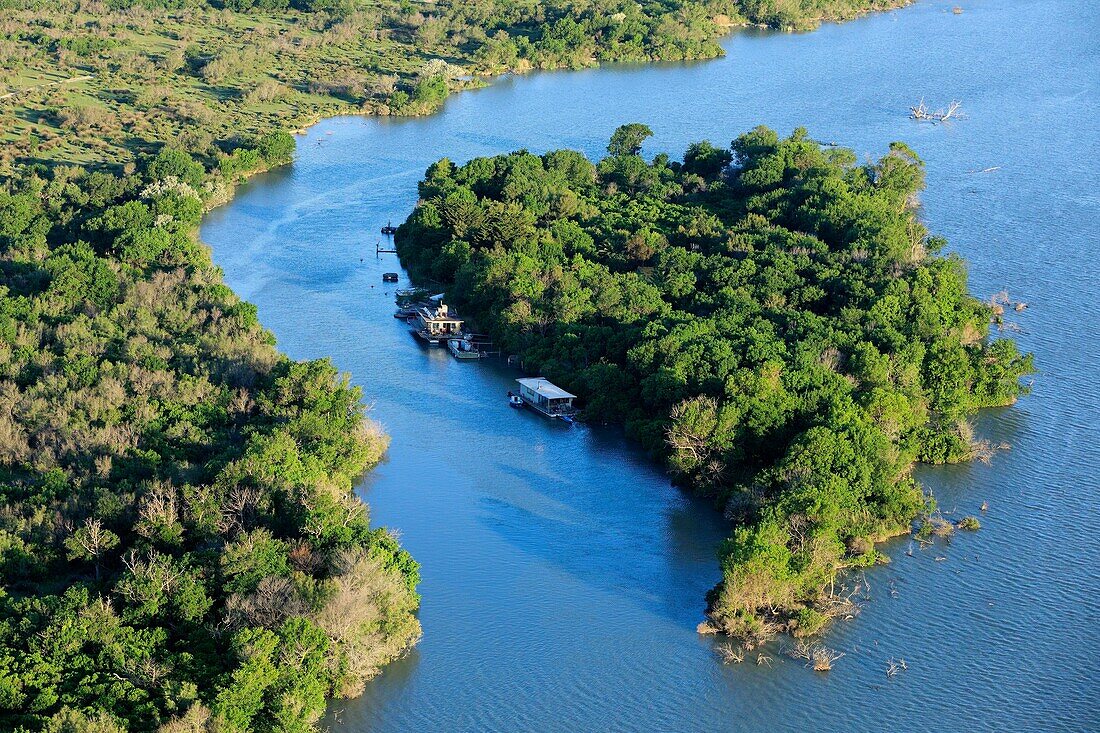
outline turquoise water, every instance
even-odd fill
[[[390,666],[359,699],[335,703],[327,724],[338,731],[692,731],[743,730],[1082,731],[1099,729],[1100,625],[1100,343],[1094,333],[1100,284],[1100,7],[1088,1],[990,2],[965,3],[962,16],[936,1],[803,35],[743,33],[726,41],[727,58],[709,63],[622,67],[511,78],[449,100],[442,114],[415,120],[341,118],[320,123],[300,139],[297,163],[254,180],[206,220],[202,233],[235,291],[254,303],[284,350],[296,359],[329,355],[360,384],[393,440],[387,460],[361,485],[376,522],[395,528],[423,566],[423,642],[408,657]],[[868,572],[863,613],[831,631],[827,642],[846,655],[824,676],[769,648],[770,663],[723,666],[695,627],[702,617],[704,592],[719,578],[713,550],[727,530],[716,511],[671,487],[665,476],[613,430],[558,425],[508,407],[504,396],[516,374],[502,365],[463,362],[418,345],[392,316],[392,288],[379,275],[399,267],[394,257],[373,252],[381,224],[403,221],[416,201],[416,184],[427,165],[443,155],[459,160],[517,149],[577,148],[598,156],[613,128],[627,121],[647,122],[656,132],[644,151],[681,153],[689,142],[706,137],[721,145],[758,123],[785,132],[804,124],[815,138],[853,147],[860,156],[879,156],[893,139],[908,141],[929,165],[923,216],[970,264],[972,292],[983,297],[1006,288],[1031,307],[1011,318],[1040,367],[1032,395],[1013,408],[983,413],[979,433],[1012,446],[987,464],[919,471],[946,509],[971,514],[988,501],[982,530],[907,556],[908,539],[890,543],[893,564]],[[932,107],[961,99],[966,118],[942,127],[910,121],[906,110],[923,97]],[[889,659],[905,659],[907,670],[887,678]]]

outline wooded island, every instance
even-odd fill
[[[1019,380],[1033,368],[1011,340],[990,338],[991,307],[967,294],[965,265],[917,220],[917,195],[924,186],[924,166],[913,150],[898,142],[875,164],[859,165],[852,150],[821,146],[800,129],[786,139],[759,127],[722,148],[703,142],[690,145],[681,163],[661,154],[649,163],[638,154],[650,128],[634,123],[616,130],[604,159],[594,164],[575,151],[559,150],[541,156],[522,151],[456,166],[444,158],[430,167],[420,185],[421,203],[397,232],[397,250],[414,279],[446,285],[450,297],[510,354],[581,396],[588,421],[625,424],[627,433],[664,461],[679,482],[715,499],[735,528],[720,552],[723,580],[708,596],[708,626],[754,645],[781,629],[803,636],[817,632],[831,615],[837,571],[878,562],[877,541],[904,532],[931,504],[910,473],[915,462],[942,463],[969,460],[981,449],[966,418],[978,408],[1011,404],[1024,390]]]

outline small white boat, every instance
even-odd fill
[[[450,339],[447,343],[448,348],[454,357],[460,360],[478,359],[482,356],[477,349],[469,340],[463,339]]]
[[[509,402],[510,406],[518,409],[524,407],[524,402],[522,398],[510,391],[508,392]]]

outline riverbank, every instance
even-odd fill
[[[706,59],[722,55],[718,41],[736,27],[811,28],[826,20],[847,20],[867,12],[906,6],[910,0],[831,0],[817,6],[815,17],[762,2],[747,9],[735,0],[694,0],[677,9],[626,5],[623,12],[608,17],[568,5],[550,14],[522,3],[499,3],[474,19],[463,8],[428,4],[415,8],[386,0],[372,9],[320,12],[297,7],[274,14],[253,6],[247,13],[213,8],[198,0],[168,10],[138,4],[111,12],[92,11],[77,5],[48,12],[40,2],[15,0],[7,16],[10,47],[0,52],[0,67],[21,69],[4,80],[10,90],[3,95],[3,170],[14,164],[123,166],[167,141],[196,155],[216,158],[227,140],[301,128],[323,117],[353,113],[413,115],[433,112],[449,94],[505,72],[586,67],[605,62]]]
[[[293,152],[293,139],[287,134],[261,137],[252,147],[237,147],[213,175],[186,153],[166,148],[126,176],[59,168],[47,179],[32,171],[1,197],[4,280],[1,381],[7,407],[3,425],[3,533],[0,647],[9,651],[2,673],[16,685],[0,716],[9,728],[30,731],[61,724],[116,730],[210,724],[248,729],[257,720],[277,718],[308,729],[323,712],[326,697],[355,695],[383,664],[401,655],[419,636],[416,564],[387,531],[370,526],[365,505],[351,492],[354,483],[383,457],[388,439],[368,417],[361,393],[326,360],[293,362],[275,350],[273,337],[258,324],[255,307],[235,297],[195,236],[205,203],[223,193],[221,173],[283,164]],[[102,674],[118,679],[108,695],[95,684]],[[276,664],[286,654],[298,655],[297,667]],[[72,641],[56,646],[48,640],[67,633]]]
[[[357,695],[365,681],[417,639],[418,567],[388,532],[370,528],[363,504],[348,493],[353,479],[378,459],[381,436],[366,424],[360,395],[325,360],[294,364],[275,352],[252,307],[229,292],[194,236],[201,212],[229,199],[233,186],[294,154],[285,134],[265,132],[281,114],[255,127],[246,109],[278,102],[300,115],[303,104],[276,78],[242,89],[233,78],[264,65],[261,38],[279,46],[281,33],[224,10],[213,24],[192,8],[171,16],[140,10],[95,18],[75,12],[44,20],[38,7],[24,15],[38,31],[15,32],[13,48],[32,77],[36,64],[89,71],[58,84],[33,83],[6,97],[9,137],[4,156],[4,268],[14,274],[4,302],[14,354],[4,361],[13,399],[4,458],[9,516],[3,527],[37,563],[8,557],[4,569],[4,585],[20,590],[0,606],[4,618],[42,620],[3,639],[21,663],[7,672],[22,680],[32,664],[67,672],[41,691],[53,701],[43,708],[23,692],[4,719],[29,730],[60,723],[115,728],[214,724],[247,729],[257,720],[276,719],[307,729],[317,720],[326,696]],[[436,109],[452,88],[447,64],[429,63],[388,92],[388,109],[417,114]],[[104,603],[118,606],[121,616],[108,632],[54,654],[35,641],[78,618],[91,619]],[[98,695],[89,678],[108,672],[127,683],[117,695]],[[44,503],[57,519],[46,542],[28,519]],[[308,28],[326,40],[355,37],[346,17],[339,24]],[[120,654],[127,638],[145,631],[156,639]],[[24,337],[47,324],[55,332],[38,345]],[[216,43],[186,46],[196,32],[218,35]],[[296,644],[300,666],[275,665]],[[349,88],[341,82],[308,92],[343,95]],[[669,57],[709,55],[673,44]],[[93,405],[90,415],[67,408],[72,399]],[[180,82],[173,86],[150,85],[150,75]],[[62,597],[49,578],[69,577]],[[105,655],[116,661],[104,667],[85,662]],[[339,112],[322,101],[313,114]],[[570,65],[547,56],[540,65]],[[198,647],[200,660],[180,663]]]
[[[232,288],[255,303],[283,350],[300,359],[330,354],[367,389],[393,442],[386,459],[361,488],[377,522],[401,529],[403,542],[424,565],[423,639],[414,652],[368,685],[364,698],[334,705],[330,726],[395,733],[442,726],[457,730],[684,729],[764,730],[776,723],[829,730],[885,726],[932,732],[945,718],[974,729],[1076,730],[1089,727],[1089,690],[1058,671],[1095,667],[1088,629],[1094,583],[1064,589],[1064,577],[1088,578],[1082,554],[1065,545],[1063,528],[1095,525],[1095,500],[1083,489],[1096,456],[1077,447],[1091,443],[1095,374],[1087,347],[1066,352],[1063,343],[1079,322],[1094,240],[1078,224],[1095,216],[1087,192],[1091,175],[1072,140],[1092,117],[1081,54],[1091,13],[1081,6],[995,2],[952,16],[949,8],[924,6],[800,36],[740,34],[727,44],[727,60],[701,65],[635,67],[525,76],[450,99],[445,114],[413,120],[335,119],[309,130],[295,166],[251,180],[230,205],[209,215],[203,229]],[[611,430],[558,431],[508,410],[509,375],[418,349],[392,316],[392,296],[380,285],[382,273],[397,269],[391,255],[373,256],[374,235],[380,223],[401,221],[417,202],[416,183],[430,163],[447,154],[460,162],[526,147],[537,154],[567,146],[599,158],[614,127],[633,118],[651,123],[657,133],[645,157],[707,137],[717,144],[762,120],[782,132],[813,118],[816,137],[849,143],[863,156],[884,151],[891,140],[910,139],[928,165],[922,217],[970,262],[972,291],[987,296],[1022,281],[1017,297],[1032,303],[1025,315],[1007,314],[1024,332],[1014,335],[1045,364],[1032,398],[979,415],[975,432],[1014,446],[985,463],[916,469],[916,479],[934,491],[945,514],[954,519],[989,505],[980,531],[907,554],[905,538],[887,546],[894,563],[861,571],[860,620],[835,626],[827,643],[846,655],[823,677],[768,646],[764,663],[722,666],[709,640],[695,637],[704,591],[717,580],[712,549],[724,531],[717,513],[676,491]],[[934,128],[907,121],[904,114],[917,92],[931,99],[963,99],[966,121]],[[426,447],[432,436],[462,447],[462,460],[443,463]],[[1040,132],[1013,114],[1024,103],[1049,122]],[[1040,49],[1039,66],[1018,60],[1020,45]],[[889,679],[885,674],[890,659],[905,659],[908,669]],[[882,68],[852,85],[850,68]],[[1048,21],[1062,12],[1073,20],[1056,31]],[[1020,685],[1019,658],[1035,660]],[[997,164],[1003,172],[970,175]]]

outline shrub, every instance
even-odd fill
[[[815,609],[808,607],[804,607],[798,611],[794,619],[795,623],[792,635],[798,638],[803,638],[815,635],[822,630],[828,621],[828,617]]]
[[[976,531],[980,529],[981,525],[977,517],[971,516],[966,516],[959,521],[956,526],[961,530],[970,531]]]

